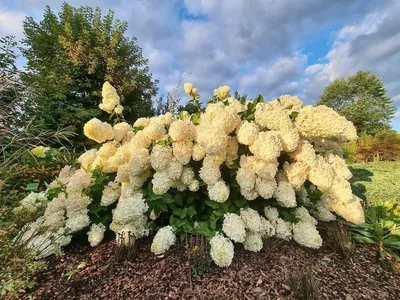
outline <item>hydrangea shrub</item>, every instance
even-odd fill
[[[364,219],[360,199],[353,195],[348,181],[352,175],[341,156],[341,149],[337,142],[357,139],[356,130],[353,124],[326,106],[307,106],[297,97],[285,95],[266,103],[261,96],[251,101],[240,101],[230,96],[230,88],[224,85],[214,91],[214,95],[203,109],[196,87],[190,83],[184,84],[184,90],[191,98],[192,114],[182,110],[179,115],[166,114],[149,118],[140,118],[133,124],[124,123],[120,99],[114,88],[107,81],[103,87],[103,99],[99,107],[111,115],[112,125],[94,118],[84,125],[84,134],[99,145],[79,156],[79,168],[65,166],[58,178],[49,185],[45,194],[48,202],[44,216],[34,224],[36,229],[40,224],[48,230],[43,234],[55,233],[59,244],[50,248],[55,251],[68,242],[75,233],[85,231],[92,246],[98,246],[107,230],[115,232],[118,244],[132,243],[137,239],[157,231],[150,250],[157,255],[164,253],[179,239],[183,240],[189,234],[200,234],[210,240],[210,255],[218,266],[230,266],[234,255],[234,243],[241,243],[246,250],[259,252],[271,236],[293,241],[305,247],[320,248],[322,240],[316,228],[317,220],[330,221],[339,216],[353,223],[362,223]],[[30,196],[21,203],[34,208],[39,197]]]

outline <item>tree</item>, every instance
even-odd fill
[[[124,107],[124,116],[127,121],[132,122],[139,117],[153,114],[151,98],[157,93],[157,82],[153,80],[148,68],[148,62],[142,55],[142,51],[135,38],[130,39],[124,36],[127,29],[127,23],[119,20],[114,20],[114,15],[111,10],[102,18],[100,8],[83,7],[75,8],[64,2],[58,16],[47,5],[42,21],[36,23],[32,17],[27,17],[24,21],[23,25],[25,37],[21,51],[27,60],[27,71],[23,78],[25,83],[35,85],[38,95],[35,108],[29,113],[35,115],[37,120],[49,128],[54,129],[61,126],[73,126],[80,133],[84,123],[90,118],[96,116],[104,119],[108,116],[97,107],[101,100],[101,88],[104,82],[108,81],[117,89]]]
[[[353,122],[357,129],[358,133],[364,132],[370,134],[375,134],[379,131],[392,128],[390,124],[396,110],[396,108],[393,104],[393,100],[386,94],[387,90],[384,88],[384,84],[377,75],[366,71],[358,71],[355,75],[351,76],[346,79],[337,79],[324,89],[317,104],[329,106],[348,119]]]

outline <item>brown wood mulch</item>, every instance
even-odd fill
[[[320,250],[314,250],[301,247],[293,242],[272,242],[259,253],[252,253],[236,246],[234,260],[230,268],[219,268],[214,266],[203,276],[192,276],[183,245],[174,246],[162,257],[155,257],[150,251],[151,239],[147,238],[139,241],[133,258],[129,261],[117,262],[115,244],[112,240],[92,249],[87,246],[77,246],[66,251],[62,256],[50,259],[48,268],[39,274],[36,288],[22,297],[28,299],[30,295],[36,299],[295,299],[288,282],[289,274],[308,271],[312,273],[318,299],[344,299],[348,300],[371,299],[400,299],[400,275],[378,261],[374,249],[367,245],[357,245],[351,258],[345,260],[324,245]],[[65,271],[71,266],[82,266],[68,279]]]

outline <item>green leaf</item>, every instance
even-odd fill
[[[364,236],[358,235],[354,235],[353,238],[356,242],[362,243],[375,244],[376,242],[370,238]]]
[[[169,144],[167,140],[159,140],[155,143],[158,145],[167,146]]]
[[[180,194],[176,194],[174,197],[174,199],[175,203],[179,205],[183,205],[183,196]]]
[[[197,214],[196,209],[192,206],[188,208],[187,212],[187,216],[191,217],[190,218]]]
[[[224,211],[220,210],[214,210],[213,212],[216,216],[220,217],[224,216]]]
[[[258,103],[263,103],[264,101],[264,99],[262,95],[260,93],[255,102]]]
[[[186,217],[187,209],[186,207],[182,209],[180,214],[180,218],[182,219]]]
[[[293,121],[295,121],[298,115],[298,112],[292,112],[290,115],[290,119]]]
[[[205,202],[206,204],[214,209],[218,209],[220,207],[220,203],[210,200],[206,200]]]
[[[175,200],[174,199],[172,195],[168,193],[167,193],[163,195],[162,196],[162,200],[166,203],[171,204],[169,203],[174,203]]]
[[[139,131],[143,130],[145,128],[143,126],[139,126],[137,127],[133,127],[133,131],[136,133]]]
[[[36,190],[39,186],[39,183],[31,183],[27,184],[27,185],[25,189],[28,191]]]

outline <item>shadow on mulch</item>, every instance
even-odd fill
[[[39,274],[36,289],[22,296],[26,300],[30,296],[40,299],[295,299],[288,284],[289,273],[307,271],[313,275],[318,299],[344,299],[348,300],[371,299],[400,299],[400,276],[377,262],[374,250],[368,245],[356,245],[352,258],[345,260],[325,246],[318,250],[304,248],[294,243],[274,240],[268,243],[260,253],[253,253],[246,251],[241,247],[236,247],[234,261],[229,268],[214,267],[204,275],[193,277],[186,258],[184,245],[177,245],[160,258],[154,256],[150,251],[151,239],[147,238],[138,241],[136,253],[130,261],[117,262],[115,254],[115,245],[113,241],[106,242],[94,249],[83,245],[67,250],[65,254],[57,258],[50,259],[48,269]],[[67,268],[71,265],[76,267],[83,262],[85,267],[79,270],[68,280],[65,274]]]

